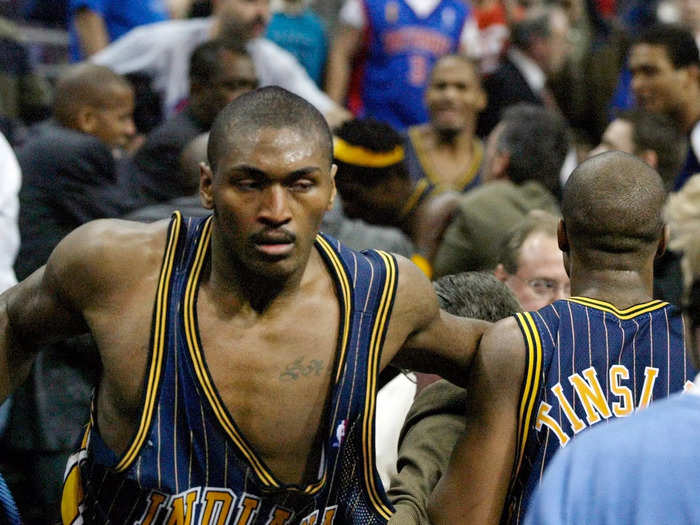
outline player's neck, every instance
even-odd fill
[[[653,300],[653,279],[637,271],[604,269],[606,270],[586,270],[578,272],[573,271],[571,277],[571,296],[581,296],[608,302],[622,309]]]
[[[425,135],[430,149],[438,149],[443,152],[449,152],[453,154],[462,154],[466,151],[471,152],[473,146],[474,132],[474,125],[472,124],[458,130],[439,130],[430,125],[425,128]]]
[[[285,275],[275,275],[268,273],[258,273],[246,267],[223,249],[217,249],[213,246],[210,261],[204,270],[205,274],[202,279],[211,290],[220,304],[233,311],[249,308],[259,313],[269,310],[273,305],[282,303],[294,297],[300,290],[304,282],[309,280],[308,275],[318,271],[318,264],[310,264],[309,257],[299,265],[298,271]],[[216,241],[212,238],[213,245]]]
[[[682,124],[687,134],[690,133],[697,122],[700,121],[700,88],[695,90],[696,96],[688,98],[687,104],[683,112]]]

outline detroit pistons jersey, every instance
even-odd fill
[[[468,3],[461,0],[441,0],[432,12],[426,17],[419,17],[404,0],[363,0],[368,27],[366,39],[366,54],[363,77],[361,83],[361,94],[363,110],[366,115],[388,123],[398,130],[403,130],[409,126],[427,122],[428,116],[424,103],[424,93],[427,82],[434,65],[441,56],[456,52],[459,48],[462,31],[470,15]]]
[[[396,291],[397,273],[395,258],[381,251],[354,252],[329,237],[318,234],[314,244],[335,284],[341,314],[338,339],[318,475],[308,486],[288,485],[280,481],[251,446],[222,402],[208,369],[198,334],[196,311],[198,283],[209,254],[212,218],[183,218],[176,212],[170,224],[154,308],[148,370],[140,422],[131,444],[120,457],[107,448],[96,426],[95,406],[80,450],[71,457],[66,471],[62,509],[63,523],[101,523],[152,525],[253,525],[303,525],[382,524],[390,517],[391,509],[374,466],[374,428],[375,394],[380,355]]]
[[[523,382],[519,407],[517,448],[514,472],[503,521],[517,524],[524,520],[527,504],[548,463],[559,448],[567,445],[578,433],[612,418],[629,416],[646,407],[653,401],[690,387],[696,374],[685,346],[683,320],[678,309],[664,302],[656,300],[621,310],[606,302],[583,297],[576,297],[556,302],[535,312],[515,315],[526,345],[525,377]]]

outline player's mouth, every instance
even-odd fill
[[[435,118],[453,120],[459,118],[460,114],[459,110],[455,106],[451,105],[445,105],[443,106],[439,106],[434,108],[434,114]]]
[[[250,26],[250,33],[253,38],[261,37],[267,28],[267,23],[263,18],[258,18],[252,22]]]
[[[295,235],[285,230],[279,230],[262,233],[254,235],[253,240],[256,250],[268,256],[275,257],[282,257],[288,255],[293,251],[296,239]]]

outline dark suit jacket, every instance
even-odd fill
[[[482,137],[486,137],[499,121],[503,110],[509,106],[522,102],[542,105],[543,101],[530,87],[522,74],[510,59],[506,58],[503,64],[492,74],[484,79],[483,86],[488,98],[486,107],[479,116],[477,128],[477,134]]]
[[[124,213],[126,204],[116,180],[115,160],[109,148],[96,137],[65,128],[51,122],[40,125],[32,132],[32,136],[18,152],[18,160],[21,167],[23,180],[20,195],[19,223],[21,238],[21,245],[15,268],[18,279],[22,279],[44,264],[53,249],[63,237],[82,224],[97,218],[118,217]]]
[[[137,191],[143,199],[142,205],[169,200],[183,196],[186,192],[183,186],[190,190],[189,185],[184,181],[179,159],[182,152],[189,142],[202,133],[208,131],[208,127],[197,120],[186,107],[182,112],[162,124],[149,133],[145,142],[134,156],[132,164],[140,187]]]

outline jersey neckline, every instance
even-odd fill
[[[197,377],[210,407],[223,430],[246,459],[260,482],[267,488],[313,494],[317,492],[324,486],[327,476],[327,454],[322,454],[320,467],[321,475],[316,481],[303,485],[282,483],[258,454],[239,427],[223,402],[207,366],[199,333],[196,309],[197,298],[202,270],[209,253],[212,227],[211,216],[202,228],[200,240],[194,260],[188,272],[187,282],[183,302],[182,315],[184,322],[187,346]],[[336,350],[336,367],[332,376],[333,383],[328,403],[334,398],[345,362],[353,307],[349,276],[343,264],[324,239],[319,234],[315,241],[314,246],[319,252],[336,287],[336,293],[341,312],[340,325]],[[331,421],[327,429],[328,433],[333,432],[334,426]]]
[[[637,304],[621,310],[609,302],[582,296],[575,296],[565,300],[609,313],[610,313],[623,320],[631,319],[639,315],[647,313],[667,306],[669,303],[659,300],[653,300],[646,302]]]

